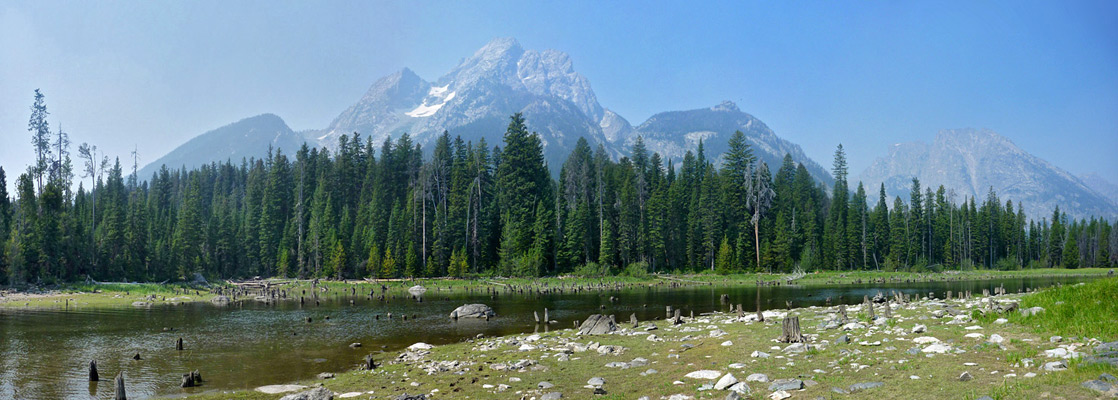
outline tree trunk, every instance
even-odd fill
[[[120,372],[116,377],[114,383],[114,400],[127,400],[124,383],[123,372]]]
[[[782,322],[782,335],[779,339],[780,342],[785,343],[802,343],[806,341],[801,333],[799,319],[798,317],[786,317]]]

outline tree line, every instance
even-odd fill
[[[29,126],[37,161],[16,178],[14,196],[9,196],[5,172],[0,172],[0,281],[43,283],[80,280],[175,281],[201,274],[212,279],[256,277],[385,278],[485,275],[526,276],[668,272],[787,272],[795,270],[931,270],[950,268],[1112,267],[1118,264],[1118,237],[1107,219],[1071,219],[1057,208],[1050,219],[1027,220],[1020,203],[1000,200],[992,188],[985,199],[959,198],[944,188],[924,188],[914,177],[909,198],[888,199],[882,185],[873,203],[861,182],[850,191],[844,150],[840,144],[834,155],[832,187],[813,180],[805,167],[786,155],[775,171],[755,158],[744,134],[735,132],[719,164],[705,154],[702,143],[676,163],[648,150],[637,136],[627,156],[614,161],[603,148],[580,139],[554,178],[543,156],[543,145],[520,114],[512,115],[501,144],[492,147],[481,138],[476,144],[443,132],[428,154],[406,134],[377,143],[357,134],[341,136],[335,151],[304,146],[292,155],[270,149],[264,158],[210,164],[191,169],[163,167],[145,182],[138,179],[135,152],[130,173],[89,144],[78,146],[79,177],[75,178],[68,133],[49,127],[44,97],[36,90]]]

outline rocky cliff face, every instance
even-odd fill
[[[1118,216],[1118,208],[1113,201],[1093,190],[1077,177],[1021,149],[1007,138],[989,130],[960,129],[940,131],[932,143],[906,143],[892,145],[888,156],[878,159],[862,173],[861,179],[871,191],[884,184],[888,195],[908,200],[913,176],[919,178],[923,187],[936,188],[941,185],[955,192],[957,201],[962,201],[962,196],[975,197],[982,202],[992,187],[1002,201],[1010,200],[1023,204],[1026,212],[1032,218],[1049,217],[1056,205],[1074,217],[1099,216],[1111,218]]]

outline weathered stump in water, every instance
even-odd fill
[[[193,387],[195,386],[193,378],[191,374],[189,373],[184,373],[181,380],[180,387],[183,388],[188,388]]]
[[[950,290],[949,289],[946,293],[946,300],[951,300],[953,296],[953,292]]]
[[[666,305],[666,318],[668,319],[672,318],[672,306],[668,305],[667,307]]]
[[[114,400],[127,400],[123,375],[123,371],[116,376],[114,383]]]
[[[740,304],[737,304],[737,317],[740,319],[744,318],[744,314],[742,304],[738,303]]]
[[[844,324],[846,323],[848,319],[847,312],[845,304],[840,304],[839,307],[839,312],[841,315],[841,323]]]
[[[132,360],[140,360],[142,359],[140,353],[137,352],[132,358],[134,359]]]
[[[544,323],[546,324],[550,324],[549,311],[546,307],[544,310]]]
[[[638,320],[634,312],[630,316],[630,322],[632,326],[634,329],[638,327]]]
[[[800,325],[798,317],[785,317],[782,322],[782,335],[779,339],[780,342],[785,343],[801,343],[806,341],[801,333]]]
[[[674,311],[674,315],[672,318],[672,324],[674,325],[678,325],[683,323],[682,321],[681,314],[681,310],[677,309],[675,310]]]
[[[874,306],[872,302],[867,297],[865,300],[865,306],[866,306],[869,318],[871,321],[875,319]]]
[[[884,305],[884,317],[887,318],[892,318],[891,307],[890,305],[887,301]]]
[[[538,325],[540,322],[540,318],[538,313],[539,312],[533,311],[535,322]]]
[[[365,356],[364,361],[362,365],[362,369],[371,371],[375,370],[376,366],[375,361],[372,355],[373,354],[370,354]]]
[[[184,350],[183,341],[183,340],[181,337],[177,339],[176,346],[176,350],[180,351]]]
[[[97,366],[95,360],[91,360],[89,366],[89,382],[95,382],[99,381],[99,375],[97,370]]]
[[[720,296],[720,300],[721,304],[729,304],[729,295],[727,294],[723,294]]]

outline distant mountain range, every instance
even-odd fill
[[[956,194],[956,201],[962,201],[964,197],[976,197],[979,203],[985,200],[990,189],[994,190],[1003,204],[1007,200],[1023,204],[1026,214],[1032,218],[1050,218],[1056,205],[1073,217],[1101,217],[1112,219],[1118,216],[1118,202],[1094,189],[1099,186],[1088,185],[1083,180],[1048,162],[1024,151],[1007,138],[989,130],[960,129],[939,131],[932,143],[915,142],[892,145],[886,157],[879,158],[863,172],[860,178],[870,192],[876,192],[883,182],[888,196],[899,196],[905,201],[909,200],[912,177],[919,178],[922,187],[935,189],[942,185]]]
[[[490,146],[500,146],[510,114],[523,112],[530,130],[538,133],[545,147],[545,159],[556,174],[580,136],[586,138],[595,146],[601,144],[614,159],[626,155],[639,135],[649,149],[678,162],[686,152],[696,150],[701,139],[707,156],[718,161],[734,131],[743,131],[758,158],[777,169],[786,153],[805,166],[816,179],[829,187],[834,182],[827,169],[804,154],[799,145],[780,138],[766,124],[727,101],[708,108],[657,113],[636,127],[622,116],[600,105],[589,81],[574,70],[568,54],[553,50],[524,50],[515,39],[503,38],[491,41],[440,78],[428,82],[407,68],[377,80],[356,103],[344,110],[324,129],[294,132],[277,116],[265,113],[201,134],[140,170],[140,178],[147,179],[165,163],[169,168],[192,167],[211,162],[264,157],[269,146],[292,155],[304,142],[314,146],[334,148],[340,135],[358,133],[379,143],[389,137],[397,138],[405,132],[428,150],[443,131],[475,143],[483,137]],[[1000,136],[975,132],[955,135],[979,137],[971,144],[937,138],[935,145],[907,144],[894,146],[887,158],[880,159],[863,174],[872,192],[883,181],[890,193],[906,199],[911,176],[920,176],[925,185],[945,184],[961,195],[984,197],[990,183],[1002,198],[1023,201],[1030,215],[1042,215],[1057,203],[1074,215],[1115,215],[1116,202],[1088,188],[1083,181],[1017,148]],[[987,145],[991,146],[980,155],[969,153]]]

